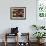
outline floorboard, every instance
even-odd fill
[[[9,42],[7,46],[16,46],[15,42]],[[32,43],[34,42],[30,43],[30,46],[37,46],[37,43]],[[4,43],[5,42],[0,42],[0,46],[5,46]],[[46,46],[46,44],[45,42],[44,45],[41,46]]]

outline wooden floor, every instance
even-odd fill
[[[30,42],[30,46],[37,46],[37,43],[32,42],[31,44]],[[15,43],[11,43],[13,42],[7,44],[9,45],[6,46],[15,46]],[[0,46],[4,46],[4,45],[3,41],[2,44],[0,41]],[[46,43],[43,43],[45,44],[40,46],[46,46]],[[25,45],[24,44],[24,46],[25,46]]]

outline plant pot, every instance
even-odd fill
[[[37,39],[37,43],[40,43],[40,39]]]
[[[43,43],[45,39],[39,39],[36,41],[40,44]]]
[[[40,39],[40,43],[44,43],[44,40],[46,39]]]

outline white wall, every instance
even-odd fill
[[[29,32],[30,34],[30,36],[32,36],[32,32],[33,32],[31,28],[31,27],[32,24],[36,24],[36,0],[0,0],[0,34],[5,33],[3,32],[8,31],[6,30],[12,27],[19,27],[19,32]],[[11,20],[10,17],[10,7],[26,7],[26,20]]]

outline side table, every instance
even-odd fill
[[[7,38],[11,38],[9,37],[11,36],[16,36],[17,39],[14,40],[17,40],[16,45],[17,46],[18,46],[18,34],[16,34],[6,33],[5,36],[5,46],[7,46]],[[8,37],[7,37],[7,36],[8,36]]]

